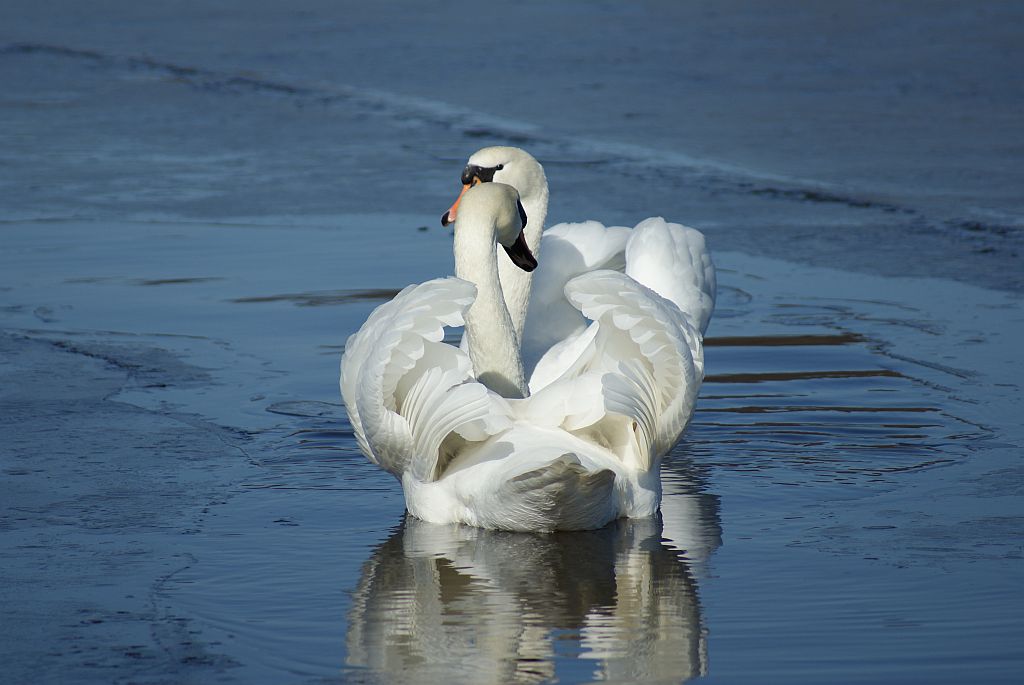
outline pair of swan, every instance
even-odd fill
[[[561,224],[542,233],[549,191],[542,166],[523,149],[489,146],[471,156],[462,176],[463,192],[441,222],[454,222],[456,276],[410,286],[374,311],[360,330],[348,339],[341,363],[341,393],[362,453],[401,480],[409,513],[421,520],[517,531],[596,529],[619,517],[641,518],[655,514],[660,503],[659,461],[677,441],[691,418],[703,374],[703,336],[714,306],[715,272],[701,232],[651,217],[631,229],[591,223]],[[461,348],[443,342],[444,327],[466,326]]]

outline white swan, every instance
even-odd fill
[[[572,260],[549,279],[572,271],[584,273],[564,281],[564,302],[573,316],[571,322],[555,321],[568,333],[545,353],[527,385],[515,320],[516,306],[506,306],[497,244],[504,246],[522,267],[530,268],[530,231],[539,234],[529,215],[530,195],[518,204],[516,190],[502,183],[475,184],[472,178],[457,207],[455,237],[457,278],[440,279],[407,288],[373,312],[362,328],[348,340],[342,360],[341,390],[358,442],[368,458],[401,479],[409,512],[434,523],[462,523],[489,528],[538,531],[597,528],[616,518],[651,516],[660,503],[659,459],[674,445],[691,417],[704,368],[700,324],[711,312],[679,305],[704,300],[676,283],[697,280],[706,287],[710,265],[699,233],[658,219],[641,223],[625,241],[617,237],[624,229],[603,229],[597,256],[608,256],[608,244],[624,248],[597,264],[588,245],[574,247],[583,266]],[[666,294],[686,294],[677,301],[664,298],[628,273],[640,263],[668,270],[650,276],[675,287]],[[444,327],[465,323],[469,353],[442,342]],[[568,230],[574,236],[596,232],[596,224]],[[626,272],[587,269],[604,264],[624,268]],[[546,181],[542,207],[535,207],[542,216],[546,208]],[[540,371],[548,376],[534,385]]]

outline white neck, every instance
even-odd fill
[[[498,251],[498,273],[502,290],[517,340],[521,342],[529,301],[533,273],[526,272],[514,265],[499,246]],[[539,248],[548,206],[548,189],[545,181],[543,188],[527,197],[520,198],[527,217],[527,224],[524,234],[528,245],[535,258],[540,259]]]
[[[496,250],[496,230],[493,223],[485,230],[483,225],[456,229],[454,247],[456,275],[475,284],[477,288],[476,298],[466,315],[465,334],[468,339],[470,354],[477,380],[504,397],[515,398],[525,397],[527,393],[518,337],[509,310],[506,306],[501,283],[498,276],[499,262]],[[501,257],[508,261],[507,255]]]

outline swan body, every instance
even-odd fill
[[[714,272],[700,232],[659,219],[648,219],[631,230],[592,223],[559,225],[543,235],[535,217],[546,215],[547,187],[542,168],[525,152],[512,148],[488,148],[470,158],[470,165],[489,178],[471,180],[447,217],[455,220],[456,276],[410,286],[373,312],[359,331],[348,339],[341,364],[341,390],[359,446],[369,459],[401,480],[409,513],[425,521],[521,531],[592,530],[620,517],[640,518],[656,513],[661,500],[660,459],[677,442],[691,417],[704,371],[702,337],[713,306]],[[443,343],[444,327],[466,326],[462,348]],[[545,254],[533,278],[527,271],[535,249]],[[503,277],[502,263],[519,269],[520,274]],[[524,189],[504,183],[518,178]]]

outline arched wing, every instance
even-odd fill
[[[436,480],[445,465],[440,457],[443,440],[454,433],[467,440],[481,440],[507,427],[509,423],[507,404],[474,380],[468,354],[443,342],[444,327],[463,325],[465,312],[476,297],[473,284],[456,278],[444,278],[405,288],[391,301],[377,308],[356,334],[349,338],[341,362],[341,392],[360,448],[370,460],[399,478],[409,469],[419,480]]]
[[[607,446],[620,455],[624,462],[642,470],[650,469],[678,440],[691,417],[703,375],[703,351],[701,334],[674,304],[625,274],[611,271],[594,271],[574,278],[566,286],[566,297],[585,316],[599,326],[593,342],[586,352],[581,375],[600,373],[602,394],[606,415],[583,432],[591,438]]]
[[[662,217],[652,217],[641,222],[633,230],[625,250],[626,274],[675,304],[703,335],[706,330],[714,309],[717,282],[715,270],[702,233],[690,227],[667,222]]]
[[[695,229],[653,217],[640,222],[635,228],[606,227],[595,221],[558,225],[545,232],[543,239],[543,258],[535,274],[523,342],[523,359],[532,392],[537,392],[579,366],[579,356],[589,344],[595,330],[589,330],[587,319],[566,299],[565,286],[573,277],[599,270],[612,270],[622,272],[674,304],[703,335],[715,307],[716,274],[703,234]]]

